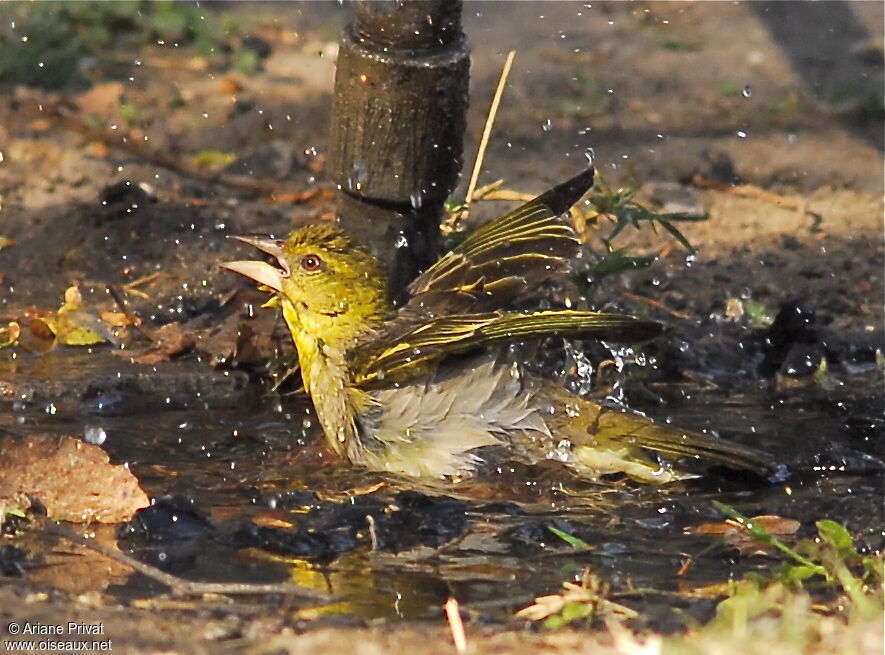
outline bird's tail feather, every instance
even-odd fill
[[[554,434],[567,435],[575,447],[576,459],[587,468],[607,468],[606,472],[621,470],[632,477],[646,481],[666,481],[686,477],[668,469],[661,471],[657,463],[648,458],[646,451],[654,451],[666,457],[711,460],[732,468],[752,471],[763,476],[773,472],[770,455],[748,447],[707,435],[686,431],[655,423],[644,416],[624,410],[604,406],[585,399],[576,398],[563,392],[558,398],[568,404],[565,414],[569,417],[557,425],[550,425]],[[615,465],[616,461],[623,465],[619,470]]]

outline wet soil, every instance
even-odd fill
[[[0,435],[79,434],[101,427],[113,462],[127,462],[150,495],[167,503],[126,533],[96,528],[99,537],[144,560],[191,579],[259,581],[290,580],[337,595],[337,602],[319,609],[283,596],[175,600],[151,580],[57,538],[33,534],[23,546],[25,576],[1,578],[0,611],[3,621],[98,622],[124,652],[313,652],[355,643],[367,654],[423,642],[424,653],[450,649],[439,608],[449,596],[460,600],[480,649],[575,650],[575,636],[513,632],[512,613],[591,566],[611,585],[615,599],[640,611],[636,628],[670,632],[711,617],[715,602],[689,599],[679,592],[777,565],[774,557],[747,557],[709,538],[683,534],[685,527],[723,519],[710,501],[721,500],[748,514],[775,514],[800,520],[804,537],[822,517],[844,522],[865,551],[882,552],[885,428],[881,360],[883,348],[883,7],[877,3],[768,4],[660,3],[467,3],[464,22],[474,51],[466,153],[474,152],[504,54],[515,47],[518,55],[484,165],[483,179],[526,192],[541,191],[582,167],[589,147],[606,182],[639,179],[641,200],[652,206],[706,213],[707,221],[679,225],[698,252],[691,255],[664,234],[628,231],[615,245],[658,257],[648,269],[577,283],[590,306],[645,314],[666,323],[665,335],[643,350],[652,359],[642,384],[626,384],[627,403],[655,418],[762,448],[784,467],[781,477],[767,481],[713,469],[697,480],[652,489],[616,479],[599,486],[575,480],[556,467],[504,468],[498,476],[464,485],[421,486],[343,468],[319,447],[309,404],[291,382],[271,393],[265,361],[292,351],[281,324],[247,283],[219,270],[218,263],[244,254],[227,236],[240,233],[285,233],[294,226],[332,218],[327,196],[297,204],[182,173],[70,126],[38,109],[62,100],[79,102],[85,114],[181,162],[212,148],[234,153],[238,159],[227,172],[277,182],[287,191],[321,188],[335,50],[347,9],[331,4],[241,4],[223,8],[272,46],[260,69],[249,76],[219,67],[192,50],[159,44],[117,54],[117,64],[85,83],[50,92],[8,84],[0,88],[0,234],[15,241],[0,251],[0,319],[20,320],[29,309],[55,310],[68,286],[77,282],[91,311],[119,309],[114,294],[151,329],[176,321],[196,340],[193,351],[150,366],[112,355],[115,346],[40,348],[32,342],[0,353]],[[551,524],[592,544],[592,552],[575,552],[548,530]],[[735,188],[706,188],[689,182],[724,175]],[[138,120],[121,117],[121,104],[139,107]],[[136,350],[147,343],[135,332],[124,345]],[[483,205],[476,221],[504,209]],[[689,555],[695,565],[678,576]]]

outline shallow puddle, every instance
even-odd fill
[[[762,382],[750,381],[733,388],[702,391],[665,386],[667,404],[648,413],[691,430],[715,429],[721,436],[764,449],[787,468],[779,479],[769,481],[715,469],[696,479],[654,489],[619,480],[597,485],[576,480],[554,464],[531,469],[515,466],[471,483],[416,488],[407,482],[338,466],[319,452],[309,405],[301,395],[271,396],[239,373],[226,374],[194,361],[139,368],[100,350],[92,353],[69,349],[44,357],[8,359],[1,377],[17,391],[0,416],[0,428],[5,434],[86,434],[101,441],[114,462],[127,462],[152,498],[174,497],[119,540],[120,549],[182,577],[199,580],[254,582],[286,579],[335,594],[337,601],[319,611],[368,619],[436,617],[444,600],[453,595],[475,616],[500,620],[591,566],[609,584],[616,599],[637,609],[658,629],[674,629],[692,615],[702,619],[713,609],[710,601],[689,601],[681,592],[756,568],[774,567],[776,559],[744,555],[713,537],[684,534],[686,527],[723,520],[711,501],[720,500],[748,515],[773,514],[800,520],[799,536],[809,536],[817,519],[830,518],[846,524],[864,548],[878,550],[883,545],[881,500],[885,489],[881,458],[883,401],[861,377],[829,391],[811,387],[773,394]],[[91,578],[91,588],[107,590],[124,601],[165,591],[142,575],[116,572]],[[35,562],[48,558],[56,544],[32,544],[28,553]],[[550,526],[583,540],[591,548],[578,551],[552,532]],[[102,538],[113,541],[116,535],[105,529]]]

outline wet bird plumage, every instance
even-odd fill
[[[518,340],[556,335],[639,341],[658,335],[660,324],[623,315],[569,310],[515,312],[504,309],[527,289],[567,271],[581,244],[563,215],[593,184],[592,168],[477,230],[409,285],[407,303],[395,310],[386,295],[387,284],[380,263],[345,233],[327,224],[295,230],[286,241],[244,236],[240,239],[274,256],[279,267],[256,261],[229,262],[225,267],[259,282],[273,292],[297,348],[305,390],[310,394],[329,447],[352,464],[422,478],[464,478],[501,453],[528,463],[555,458],[586,478],[619,471],[642,481],[665,482],[680,474],[648,458],[646,449],[673,456],[710,458],[732,466],[765,471],[765,460],[755,451],[717,439],[657,425],[641,416],[610,408],[573,395],[549,381],[532,377],[495,346]]]

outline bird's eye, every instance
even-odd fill
[[[311,272],[316,272],[323,268],[324,263],[321,257],[315,254],[309,254],[304,256],[303,256],[300,262],[301,267],[306,271]]]

